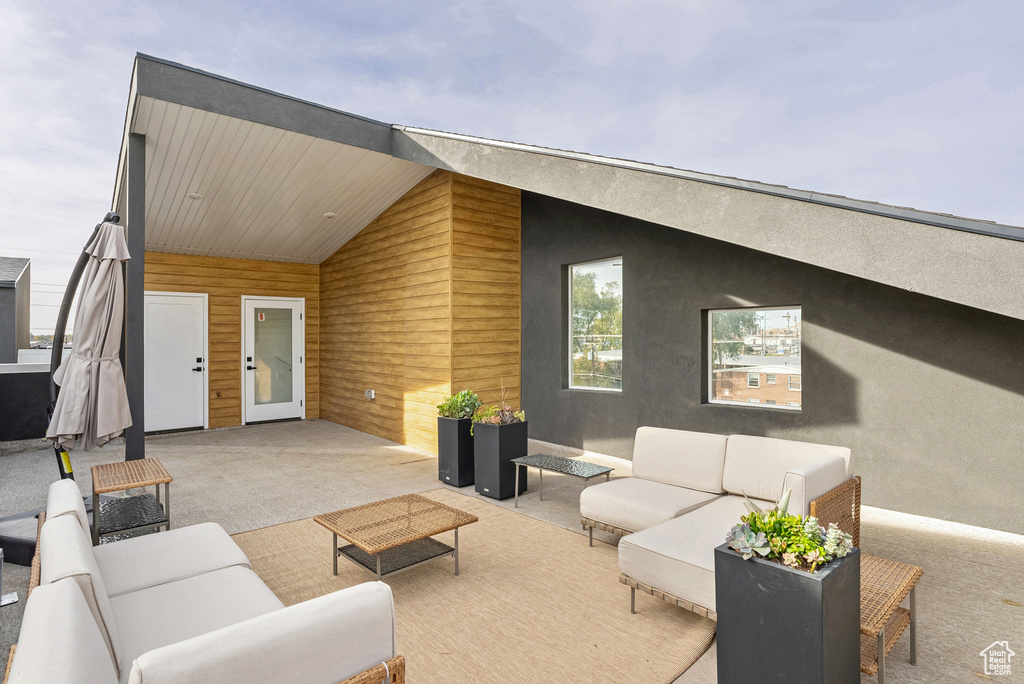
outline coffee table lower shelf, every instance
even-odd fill
[[[455,559],[455,575],[459,575],[458,558],[458,530],[455,529],[455,547],[429,537],[404,544],[375,555],[367,553],[353,544],[337,547],[337,536],[334,543],[337,548],[334,566],[334,574],[337,575],[337,557],[344,557],[371,572],[375,573],[378,579],[415,567],[439,558],[451,556]]]

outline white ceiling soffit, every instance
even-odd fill
[[[365,149],[152,98],[139,97],[130,131],[146,135],[146,250],[169,253],[310,263],[321,263],[435,169]]]

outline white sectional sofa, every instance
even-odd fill
[[[722,543],[730,530],[746,512],[744,495],[766,507],[773,505],[787,488],[792,492],[788,511],[806,516],[811,501],[852,477],[850,448],[742,435],[727,436],[643,426],[637,432],[634,450],[633,477],[597,484],[582,491],[580,503],[582,525],[590,529],[591,543],[594,527],[626,535],[619,541],[618,552],[622,581],[630,587],[634,606],[636,589],[671,600],[695,612],[715,619],[714,548]]]
[[[338,683],[396,657],[394,608],[390,587],[380,582],[368,582],[286,608],[251,569],[247,557],[218,524],[197,525],[93,547],[80,494],[73,480],[63,480],[50,487],[46,520],[40,531],[40,585],[30,593],[8,684],[42,683],[132,684],[182,684],[186,682],[292,682],[298,684]]]

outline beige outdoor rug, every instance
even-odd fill
[[[453,576],[453,558],[443,558],[386,578],[394,593],[399,653],[407,659],[407,678],[411,683],[550,682],[671,682],[705,652],[714,637],[715,623],[641,593],[637,597],[638,614],[629,613],[629,588],[618,582],[617,549],[601,542],[590,548],[586,537],[466,495],[440,489],[423,495],[476,515],[480,521],[460,528],[460,576]],[[310,518],[234,535],[235,539],[252,562],[253,569],[287,606],[372,579],[373,574],[340,557],[338,577],[332,576],[331,533]],[[453,532],[437,535],[438,539],[452,545]]]

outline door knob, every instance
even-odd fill
[[[256,367],[254,366],[246,366],[246,370],[256,370]]]
[[[193,372],[202,372],[203,370],[204,369],[200,366],[192,369]]]

